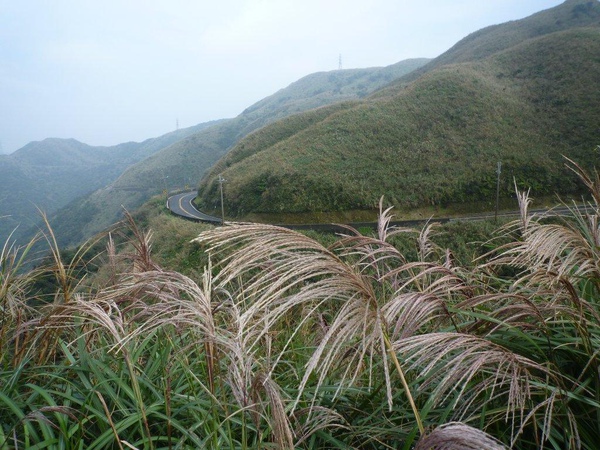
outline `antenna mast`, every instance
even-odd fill
[[[342,70],[342,56],[340,52],[339,57],[338,70]]]
[[[223,178],[222,174],[221,173],[218,177],[218,181],[220,186],[221,209],[221,225],[224,225],[224,209],[223,190],[223,183],[227,181]]]

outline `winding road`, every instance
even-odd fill
[[[167,200],[167,207],[173,214],[184,218],[190,220],[215,224],[222,224],[221,218],[203,213],[195,208],[193,201],[197,194],[196,190],[177,194],[170,196]],[[279,224],[279,226],[292,229],[307,229],[319,231],[327,231],[340,232],[344,231],[344,227],[331,223],[322,224]],[[377,228],[377,222],[363,222],[359,223],[351,223],[347,225],[357,228]],[[391,225],[406,226],[416,226],[427,221],[424,220],[411,220],[413,221],[392,222]],[[446,222],[450,219],[433,219],[437,222]]]
[[[220,218],[203,213],[197,210],[192,203],[197,194],[195,190],[191,192],[187,192],[174,195],[168,198],[167,203],[167,208],[174,214],[190,220],[212,223],[221,223],[221,218]]]
[[[199,211],[194,207],[192,202],[197,195],[196,191],[175,194],[167,199],[167,208],[174,214],[190,220],[215,224],[221,224],[221,218],[206,214]],[[444,223],[454,221],[476,221],[480,220],[491,219],[495,216],[493,212],[450,218],[432,218],[429,221]],[[293,229],[308,229],[326,231],[342,231],[343,227],[333,224],[301,224],[293,225],[285,224],[280,226]],[[568,208],[564,206],[560,206],[552,208],[531,209],[528,214],[534,214],[552,216],[569,215],[573,212]],[[389,225],[402,226],[418,226],[428,222],[428,220],[406,220],[404,221],[393,221]],[[364,223],[353,223],[347,224],[357,229],[363,227],[374,228],[378,227],[376,222],[366,222]],[[508,212],[505,211],[498,214],[498,217],[512,217],[516,218],[520,215],[518,211]],[[576,207],[581,212],[586,213],[589,207],[582,205]]]

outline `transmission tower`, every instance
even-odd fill
[[[176,120],[176,130],[180,129],[179,128],[179,122],[177,118]]]
[[[342,56],[340,53],[339,55],[338,70],[342,70]]]

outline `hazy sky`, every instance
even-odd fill
[[[252,104],[310,73],[337,69],[341,53],[343,68],[386,66],[408,58],[438,56],[468,34],[486,26],[522,18],[538,11],[559,5],[561,0],[175,0],[0,0],[0,150],[7,154],[33,141],[50,137],[73,138],[92,145],[112,145],[128,141],[139,141],[174,130],[178,121],[181,128],[216,119],[234,117]]]

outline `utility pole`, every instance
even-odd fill
[[[163,188],[163,194],[168,197],[168,193],[167,180],[169,177],[169,176],[164,174],[164,171],[161,170],[162,176],[164,190]]]
[[[495,222],[497,222],[498,213],[499,205],[499,198],[500,184],[501,164],[500,160],[497,164],[497,180],[496,199],[495,218]]]
[[[220,174],[218,178],[218,181],[220,185],[220,197],[221,201],[222,225],[224,225],[224,212],[223,187],[223,183],[226,181],[221,174]]]
[[[169,195],[169,190],[167,187],[167,178],[169,178],[169,175],[165,175],[163,172],[163,183],[164,189],[163,188],[163,193],[167,198]]]

